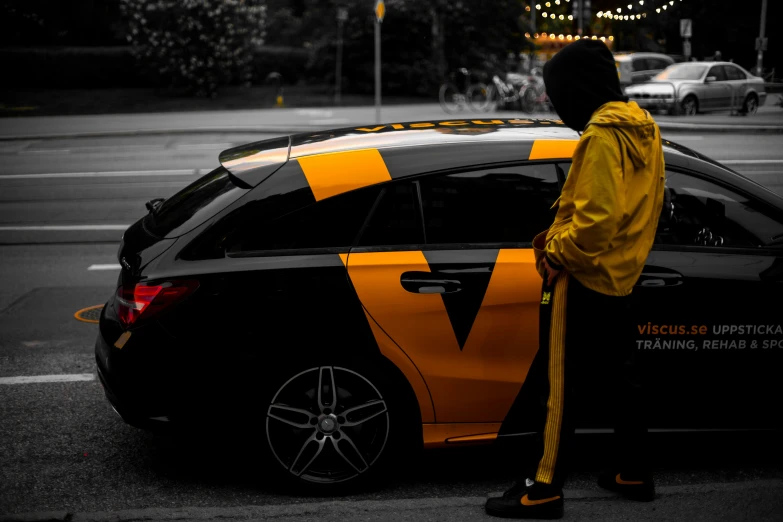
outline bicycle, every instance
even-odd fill
[[[542,78],[534,73],[529,76],[522,94],[521,107],[524,112],[530,114],[542,109],[542,112],[554,112],[553,106],[546,92],[545,85]]]
[[[486,85],[480,82],[470,84],[470,71],[464,67],[457,70],[464,78],[465,89],[461,90],[453,79],[445,82],[440,86],[439,93],[439,99],[442,109],[447,113],[456,113],[465,108],[476,110],[472,100],[479,100],[486,95],[487,89]]]

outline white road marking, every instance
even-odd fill
[[[704,140],[704,136],[680,136],[673,140],[667,140],[676,143],[680,141],[700,141]]]
[[[735,160],[715,160],[728,165],[731,164],[783,164],[783,159],[762,159],[758,160],[744,159],[739,159]]]
[[[117,264],[92,264],[87,269],[88,271],[103,270],[117,270],[121,269],[121,265]]]
[[[62,178],[84,178],[107,177],[129,177],[152,176],[193,176],[211,171],[207,169],[177,169],[173,170],[141,171],[120,171],[98,172],[49,173],[23,174],[0,175],[0,181],[14,179],[39,179]]]
[[[95,375],[91,373],[87,374],[72,374],[50,375],[27,376],[7,377],[0,377],[0,384],[19,384],[42,383],[67,382],[82,382],[95,380]]]
[[[109,225],[54,225],[32,226],[0,226],[0,231],[102,231],[125,231],[131,224],[111,224]]]

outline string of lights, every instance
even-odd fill
[[[546,39],[550,40],[573,41],[577,41],[581,39],[586,39],[599,40],[604,42],[609,41],[614,41],[614,36],[599,36],[595,35],[589,36],[572,35],[570,34],[566,35],[562,34],[557,35],[553,33],[534,33],[532,37],[537,40]],[[530,33],[525,33],[525,38],[532,38]]]
[[[606,18],[619,21],[638,21],[648,17],[648,11],[639,12],[644,9],[650,9],[649,13],[653,14],[651,10],[652,8],[653,0],[634,0],[637,4],[631,3],[627,4],[626,8],[622,7],[618,7],[614,10],[600,11],[596,13],[596,17],[601,18]],[[660,14],[675,5],[675,0],[664,0],[660,6],[654,8],[656,14]],[[677,1],[682,2],[682,0]]]
[[[553,1],[547,1],[542,4],[540,3],[536,4],[535,9],[541,12],[541,16],[544,18],[564,20],[573,20],[573,15],[555,14],[548,10],[555,8],[553,7],[570,3],[571,0],[555,0]],[[526,6],[525,11],[530,12],[531,10],[530,6]]]

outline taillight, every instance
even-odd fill
[[[198,282],[191,280],[166,281],[158,284],[146,284],[142,283],[123,285],[118,288],[115,301],[117,314],[122,325],[126,329],[134,325],[141,317],[147,319],[156,315],[182,300],[198,288]]]

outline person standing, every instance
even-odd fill
[[[618,455],[610,470],[599,477],[599,485],[635,500],[654,500],[654,481],[645,457],[646,432],[641,380],[633,360],[635,344],[631,338],[630,294],[641,273],[652,246],[663,202],[665,174],[660,130],[650,114],[628,99],[621,90],[612,52],[600,40],[582,39],[563,48],[544,67],[544,81],[551,103],[564,124],[581,133],[568,176],[563,187],[555,220],[546,234],[543,259],[544,271],[540,309],[540,346],[516,403],[530,405],[529,416],[540,421],[538,442],[523,470],[524,476],[500,497],[489,498],[484,509],[491,515],[512,518],[561,518],[564,511],[563,485],[566,478],[579,406],[577,399],[602,387],[606,392],[600,395],[615,414]],[[589,360],[591,374],[581,371]]]

